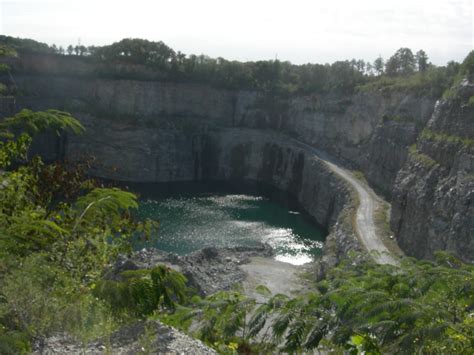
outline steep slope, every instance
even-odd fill
[[[447,250],[455,253],[468,262],[474,262],[474,113],[474,106],[471,101],[474,94],[474,83],[464,80],[454,91],[453,97],[439,102],[432,117],[417,142],[411,149],[409,159],[397,176],[393,194],[391,224],[400,246],[407,254],[420,258],[431,258],[436,250]]]

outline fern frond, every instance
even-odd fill
[[[0,122],[0,132],[21,132],[26,133],[32,136],[40,132],[48,129],[52,129],[58,134],[63,130],[69,129],[76,134],[83,133],[85,130],[82,124],[76,119],[66,112],[51,109],[46,111],[41,111],[35,112],[27,109],[23,109],[18,113],[11,117],[6,118]]]
[[[289,328],[288,333],[286,337],[285,346],[284,345],[285,350],[291,353],[301,348],[305,332],[306,327],[306,323],[304,319],[299,318],[294,321]]]
[[[317,321],[309,331],[304,342],[303,347],[306,349],[311,350],[319,346],[319,344],[323,337],[325,336],[326,332],[326,326],[322,325],[318,322]]]

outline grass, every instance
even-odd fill
[[[375,210],[374,215],[374,220],[377,230],[378,234],[382,237],[382,241],[389,251],[391,253],[398,256],[403,256],[403,252],[399,247],[395,239],[394,238],[394,234],[390,227],[390,205],[385,202],[381,202]]]
[[[421,136],[423,138],[432,141],[449,143],[458,144],[469,148],[474,147],[474,139],[459,136],[455,135],[451,135],[443,132],[435,132],[426,128],[422,131]]]
[[[374,215],[374,221],[382,235],[390,237],[393,234],[390,228],[389,221],[388,207],[381,205],[375,210]]]
[[[368,185],[367,179],[362,171],[356,170],[358,171],[352,171],[353,176],[357,178],[360,181]]]
[[[424,166],[427,168],[430,168],[437,164],[435,160],[425,154],[420,152],[417,148],[416,144],[413,144],[409,149],[409,156],[413,159],[419,162]]]
[[[460,83],[461,83],[465,76],[465,74],[461,73],[457,73],[453,79],[452,85],[443,91],[442,98],[446,100],[454,99],[456,97]]]
[[[467,104],[469,107],[474,107],[474,96],[470,96],[470,97]]]

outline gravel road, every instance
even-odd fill
[[[381,237],[377,235],[377,231],[374,220],[374,212],[379,203],[379,199],[373,190],[363,182],[359,180],[349,171],[341,167],[324,153],[302,142],[298,142],[298,144],[312,151],[320,159],[336,174],[348,182],[357,193],[359,197],[359,204],[356,215],[356,233],[364,246],[378,264],[386,264],[397,265],[398,261],[389,251],[382,241]]]

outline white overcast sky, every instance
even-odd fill
[[[421,48],[425,50],[434,64],[442,65],[451,60],[461,61],[473,47],[473,0],[397,0],[393,1],[375,0],[238,0],[128,0],[0,0],[0,33],[12,36],[30,38],[50,44],[64,45],[77,44],[79,39],[83,45],[104,45],[125,38],[140,38],[163,41],[174,49],[189,54],[206,54],[213,57],[241,60],[280,59],[299,64],[308,62],[321,63],[354,58],[373,61],[380,53],[385,59],[401,47],[410,47],[415,51]]]

